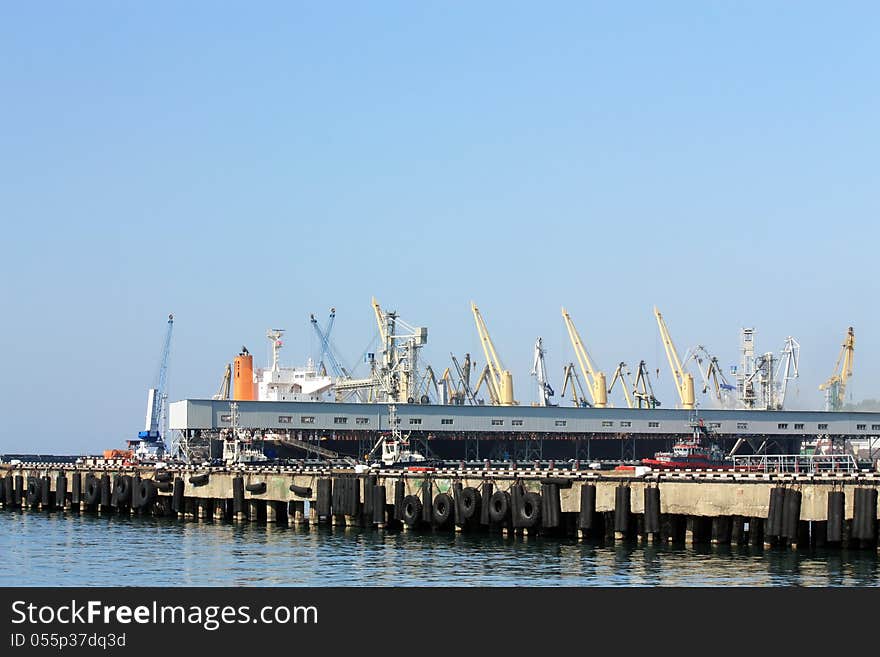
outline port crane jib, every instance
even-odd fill
[[[630,392],[631,385],[629,381],[630,375],[626,363],[622,361],[618,365],[614,372],[606,394],[611,395],[617,381],[620,381],[628,409],[636,408],[633,397]]]
[[[538,404],[541,406],[553,406],[551,399],[555,393],[548,381],[545,363],[545,359],[542,338],[538,337],[535,342],[534,351],[533,365],[531,373],[536,378],[538,389]]]
[[[592,401],[592,406],[599,408],[607,408],[607,397],[606,378],[604,373],[596,369],[569,314],[563,306],[562,315],[579,365]]]
[[[853,326],[850,326],[841,347],[832,376],[818,387],[825,392],[825,410],[830,411],[837,411],[841,410],[845,401],[845,393],[847,384],[853,372],[855,339]]]
[[[665,350],[682,409],[695,409],[694,381],[691,374],[685,371],[661,313],[655,305],[654,311]]]
[[[486,368],[481,375],[481,380],[485,374],[487,385],[494,405],[518,405],[514,398],[512,373],[504,367],[498,355],[490,336],[484,320],[476,304],[471,301],[471,309],[487,362]],[[479,388],[479,381],[474,392]]]

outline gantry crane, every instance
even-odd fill
[[[621,384],[628,408],[636,408],[633,398],[630,392],[630,384],[628,380],[630,374],[625,362],[620,362],[612,376],[611,381],[607,390],[607,395],[611,394],[616,383],[619,380]]]
[[[845,399],[845,392],[848,381],[853,372],[854,352],[854,329],[850,325],[840,351],[832,376],[818,387],[825,392],[825,410],[830,411],[838,411],[842,409]]]
[[[471,308],[487,362],[486,366],[488,373],[484,370],[491,397],[494,405],[516,405],[519,403],[514,400],[513,379],[511,372],[504,368],[492,342],[485,323],[476,304],[471,301]],[[475,390],[479,388],[478,384]]]
[[[563,306],[562,315],[583,376],[585,380],[592,399],[592,406],[599,408],[607,408],[607,399],[606,378],[604,373],[595,369],[581,338],[570,316]]]
[[[681,408],[691,410],[695,408],[694,382],[692,375],[683,370],[682,364],[671,338],[668,329],[658,308],[654,306],[654,311],[669,364],[680,400]]]
[[[543,406],[553,406],[551,399],[555,394],[547,379],[543,346],[541,337],[538,337],[535,342],[534,353],[533,367],[531,372],[532,376],[536,377],[538,389],[538,405]]]
[[[773,405],[774,409],[779,410],[784,409],[788,381],[799,377],[798,366],[799,368],[799,354],[800,346],[797,340],[791,336],[787,336],[781,354],[780,362],[774,377],[774,394]]]
[[[591,405],[587,399],[581,382],[578,376],[576,368],[573,362],[564,367],[564,374],[562,391],[561,396],[564,398],[569,387],[571,388],[573,405],[577,407],[589,407]]]

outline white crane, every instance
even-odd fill
[[[538,398],[540,406],[553,406],[551,399],[555,394],[547,379],[544,355],[544,351],[541,337],[537,337],[534,348],[534,357],[531,375],[536,377],[538,388]]]
[[[794,379],[798,378],[799,352],[800,346],[796,339],[791,336],[787,336],[781,354],[780,361],[774,376],[774,397],[772,407],[778,411],[784,408],[788,381]]]

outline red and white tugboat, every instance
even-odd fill
[[[691,423],[693,430],[692,437],[675,443],[671,452],[656,452],[653,458],[642,459],[642,464],[653,468],[664,469],[687,468],[720,469],[732,469],[733,462],[726,458],[723,452],[715,443],[708,439],[708,432],[704,425],[703,419]]]

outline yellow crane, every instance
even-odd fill
[[[629,381],[626,379],[630,376],[625,362],[620,362],[613,375],[611,381],[606,392],[610,395],[612,392],[616,382],[619,380],[627,403],[628,408],[637,408],[629,389]]]
[[[562,315],[565,323],[582,373],[591,396],[593,408],[607,408],[607,394],[605,374],[595,369],[581,338],[570,316],[563,306]]]
[[[853,372],[854,352],[855,339],[853,327],[850,326],[840,351],[834,370],[834,374],[826,381],[820,385],[819,389],[825,391],[825,407],[827,411],[838,411],[842,409],[845,399],[845,392],[847,383]]]
[[[655,305],[654,310],[661,336],[680,400],[682,409],[695,409],[695,402],[694,383],[692,375],[684,371],[680,359],[670,336],[668,329],[660,312]]]
[[[480,312],[475,303],[471,301],[471,307],[486,359],[488,372],[486,378],[493,404],[506,406],[519,404],[514,400],[513,381],[511,372],[505,369],[497,353],[489,335],[488,330]]]

